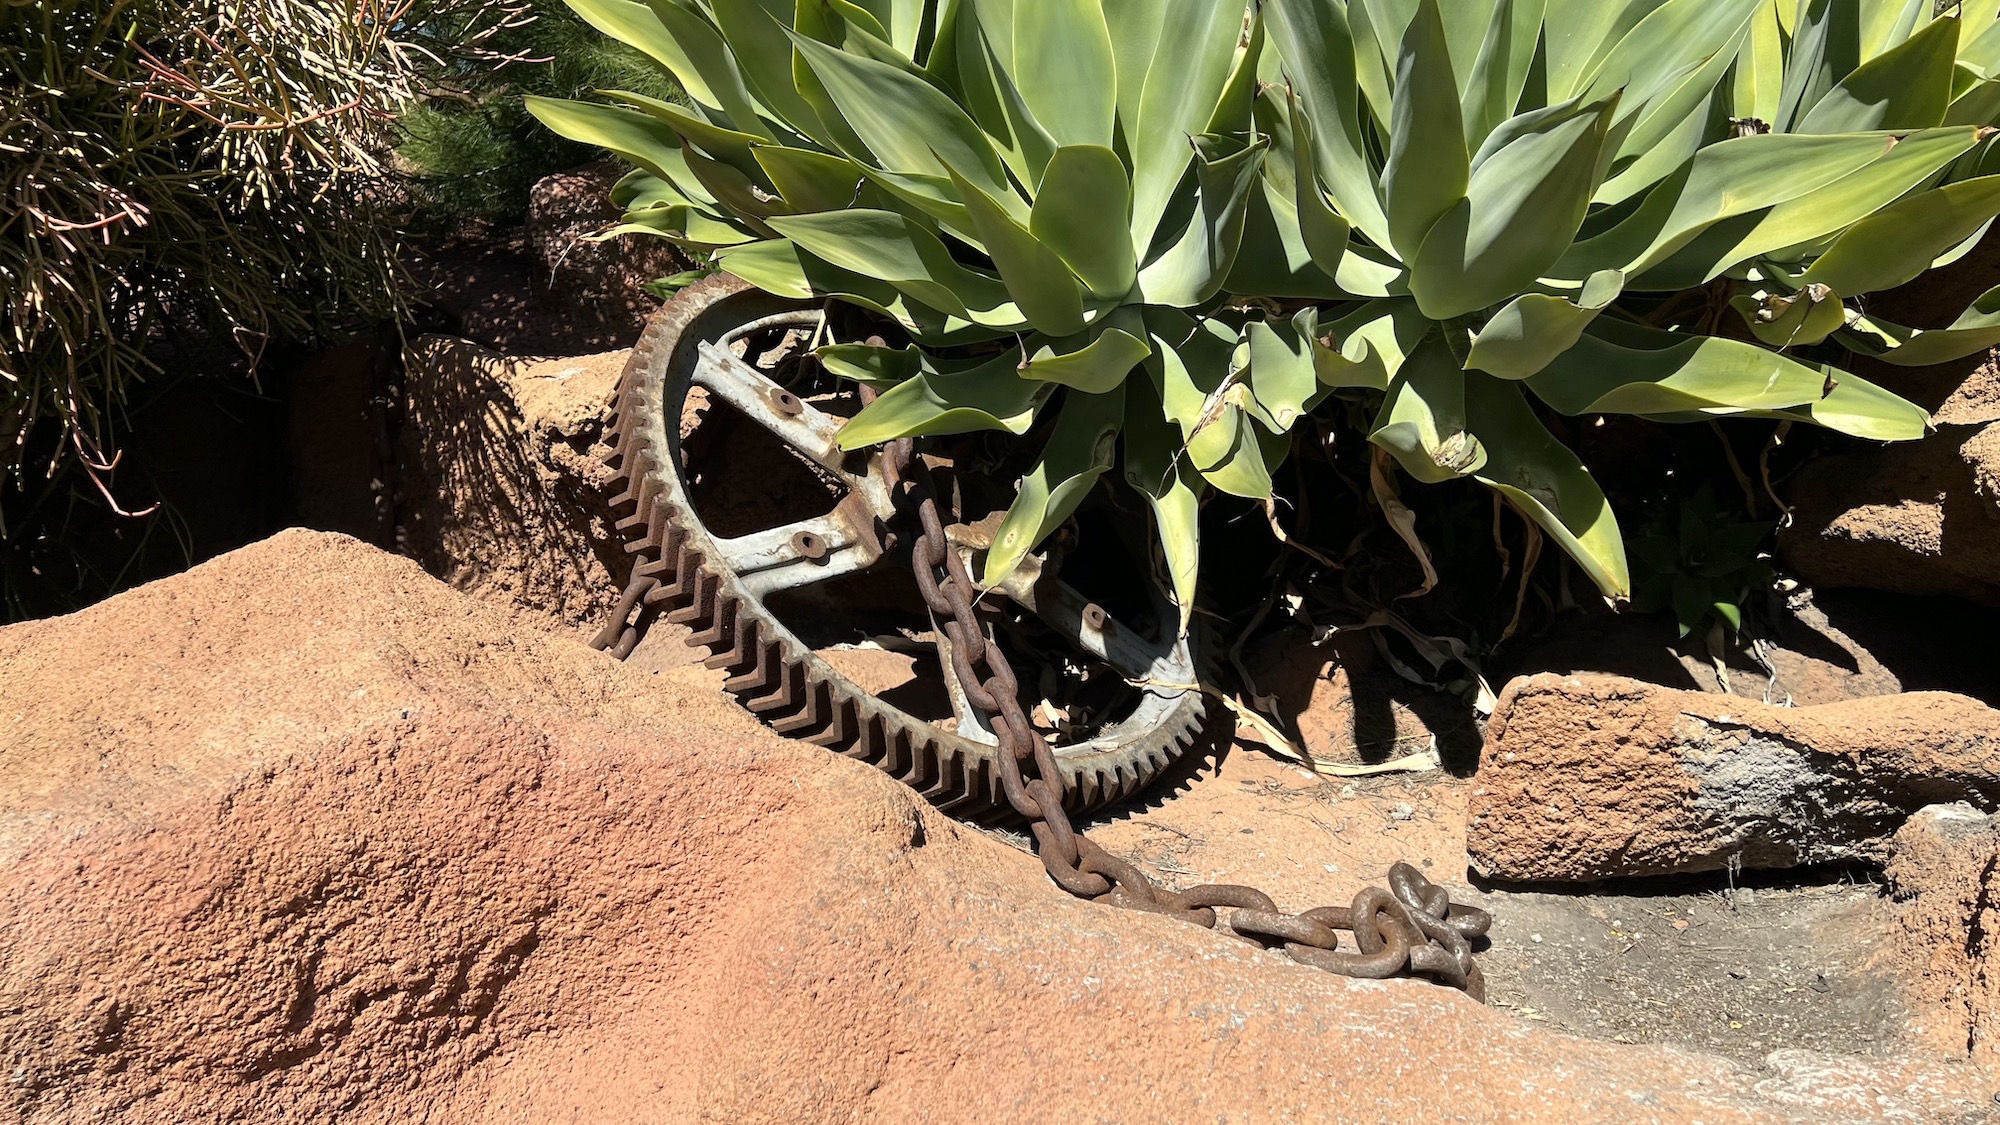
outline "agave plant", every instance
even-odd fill
[[[1994,13],[1940,14],[1920,0],[1890,21],[1864,0],[1807,0],[1785,17],[1766,0],[1093,0],[569,0],[589,21],[661,62],[687,90],[687,106],[608,91],[609,104],[537,100],[530,108],[555,130],[621,152],[641,169],[618,186],[626,227],[712,253],[719,267],[775,294],[845,300],[896,321],[915,343],[906,349],[837,342],[820,352],[828,367],[883,391],[841,434],[849,448],[906,436],[989,429],[1047,436],[984,564],[988,583],[1009,573],[1113,467],[1151,503],[1177,599],[1193,601],[1197,507],[1206,488],[1267,499],[1292,426],[1334,393],[1377,403],[1369,437],[1421,481],[1477,478],[1547,529],[1614,600],[1630,595],[1624,547],[1603,493],[1543,417],[1617,412],[1673,421],[1742,415],[1803,420],[1881,441],[1921,435],[1925,413],[1812,350],[1831,334],[1925,361],[1987,341],[1982,323],[1899,337],[1844,304],[1949,259],[2000,212],[1988,163],[1985,52]],[[1758,337],[1726,323],[1733,297]]]
[[[1993,124],[2000,114],[2000,0],[1947,3],[1925,0],[1861,4],[1785,2],[1765,5],[1756,12],[1733,78],[1730,100],[1733,121],[1754,131],[1818,134]],[[1946,328],[1910,329],[1867,316],[1855,298],[1911,280],[1933,265],[1947,264],[1966,254],[1989,228],[1999,187],[1983,146],[1961,160],[1947,180],[1889,202],[1873,217],[1842,232],[1838,247],[1828,240],[1761,257],[1754,285],[1731,299],[1759,339],[1780,346],[1811,345],[1831,336],[1851,350],[1903,366],[1929,365],[2000,344],[2000,289],[1983,296]]]

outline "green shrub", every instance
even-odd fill
[[[18,477],[38,429],[35,457],[73,458],[101,482],[116,457],[106,437],[127,387],[149,370],[149,351],[162,335],[235,340],[252,353],[270,338],[310,339],[352,315],[384,316],[400,307],[400,284],[384,169],[396,110],[480,55],[479,41],[518,14],[491,0],[0,0],[0,331],[0,485]]]
[[[414,187],[426,209],[446,224],[460,224],[467,216],[503,223],[523,218],[531,186],[545,176],[575,167],[601,155],[595,148],[568,140],[540,127],[524,107],[523,95],[577,97],[597,89],[625,89],[663,100],[675,100],[679,91],[669,75],[630,47],[597,33],[559,0],[526,0],[524,13],[533,17],[492,35],[483,46],[494,55],[510,60],[504,67],[466,67],[450,92],[418,102],[403,112],[397,154],[411,173]]]
[[[1061,412],[986,564],[991,581],[1049,533],[1113,464],[1152,503],[1183,604],[1194,585],[1194,510],[1205,488],[1266,499],[1295,421],[1335,393],[1374,402],[1369,438],[1421,481],[1477,478],[1540,524],[1617,601],[1632,593],[1624,545],[1604,493],[1543,417],[1617,412],[1670,422],[1746,416],[1805,421],[1877,441],[1918,437],[1924,411],[1833,364],[1844,342],[1928,362],[2000,340],[1983,302],[1951,329],[1925,334],[1871,323],[1853,302],[1962,253],[2000,213],[2000,176],[1991,175],[1996,0],[1938,8],[1925,0],[1632,0],[1004,0],[569,0],[583,16],[679,77],[691,107],[613,92],[614,105],[536,100],[532,109],[557,132],[620,152],[641,168],[618,187],[627,227],[712,253],[720,267],[777,294],[840,298],[897,320],[917,343],[907,351],[837,343],[821,353],[830,367],[886,389],[842,434],[850,447],[915,434],[998,428],[1022,435],[1050,403]]]

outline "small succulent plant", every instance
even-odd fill
[[[534,100],[531,109],[557,132],[617,151],[639,167],[616,190],[627,230],[666,236],[772,293],[854,303],[899,323],[911,347],[835,343],[820,352],[827,367],[882,391],[842,432],[849,448],[915,435],[991,430],[1046,437],[985,562],[985,581],[1004,577],[1112,471],[1149,501],[1177,599],[1191,605],[1197,569],[1197,508],[1206,489],[1266,499],[1296,423],[1336,393],[1374,403],[1369,438],[1423,482],[1471,477],[1495,490],[1559,540],[1609,598],[1628,599],[1632,584],[1618,524],[1592,475],[1544,423],[1548,415],[1631,414],[1670,422],[1744,416],[1801,420],[1877,441],[1916,438],[1927,425],[1923,410],[1835,365],[1844,345],[1899,362],[1932,362],[2000,342],[2000,297],[1989,294],[1949,328],[1921,331],[1869,320],[1857,302],[1962,254],[2000,212],[1989,137],[2000,114],[1998,0],[1942,8],[1921,0],[1306,0],[568,0],[589,22],[659,61],[687,91],[686,105],[606,91],[603,102]]]

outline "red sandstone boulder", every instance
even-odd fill
[[[602,461],[613,401],[627,351],[545,361],[506,356],[460,339],[427,335],[405,350],[406,411],[398,438],[397,506],[407,553],[458,589],[532,610],[585,635],[599,630],[631,568],[608,503],[614,476]]]
[[[1817,460],[1801,470],[1791,487],[1794,510],[1778,541],[1782,561],[1808,583],[1822,588],[1853,587],[1923,595],[1948,595],[2000,606],[2000,482],[2000,367],[1991,361],[1964,381],[1932,417],[1937,429],[1919,441],[1857,450]]]
[[[1896,898],[1901,938],[1897,954],[1913,965],[1911,1009],[1916,1036],[1948,1052],[1969,1054],[1974,1062],[1990,1068],[2000,1064],[2000,978],[1994,960],[2000,938],[2000,819],[1962,803],[1930,807],[1913,816],[1895,836],[1895,855],[1887,870]]]
[[[0,630],[0,1053],[7,1061],[4,1109],[18,1121],[818,1121],[838,1119],[1367,1120],[1436,1117],[1615,1121],[1928,1119],[1965,1104],[1965,1090],[1864,1062],[1782,1052],[1762,1074],[1684,1052],[1587,1042],[1545,1032],[1432,985],[1338,980],[1183,923],[1071,900],[1051,887],[1032,859],[949,821],[867,767],[768,735],[709,692],[649,677],[448,590],[405,562],[336,536],[289,533],[70,617]]]
[[[1702,692],[1679,691],[1620,677],[1544,675],[1516,679],[1502,694],[1489,729],[1469,809],[1468,854],[1481,874],[1512,880],[1580,880],[1722,869],[1736,863],[1751,868],[1886,858],[1890,837],[1910,814],[1936,801],[1964,798],[2000,805],[2000,712],[1966,697],[1940,692],[1919,692],[1791,709]]]

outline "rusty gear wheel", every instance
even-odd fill
[[[922,718],[864,689],[800,637],[769,604],[789,591],[863,573],[889,558],[913,588],[880,452],[842,454],[832,441],[841,421],[760,371],[746,344],[754,334],[818,325],[821,312],[717,276],[688,287],[654,316],[628,361],[619,387],[611,463],[623,486],[613,503],[627,550],[636,557],[632,581],[598,644],[624,658],[656,618],[688,626],[709,667],[727,670],[726,690],[775,730],[871,763],[943,808],[975,816],[1007,813],[994,762],[996,744],[941,661],[955,716],[945,722]],[[1019,619],[1062,639],[1122,692],[1119,712],[1071,740],[1055,739],[1066,804],[1074,812],[1100,807],[1137,792],[1192,746],[1202,731],[1208,703],[1197,689],[1192,643],[1167,629],[1130,627],[1051,575],[997,589]],[[743,534],[722,534],[701,517],[684,446],[691,395],[709,403],[720,401],[774,437],[824,483],[831,512]],[[700,472],[765,473],[764,464],[716,465],[712,459]],[[1150,594],[1155,612],[1173,613],[1164,595]]]

